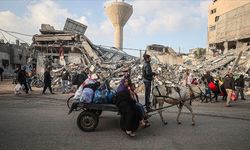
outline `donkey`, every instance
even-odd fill
[[[191,106],[192,104],[193,99],[199,97],[201,90],[202,89],[198,86],[196,85],[180,86],[182,85],[170,86],[164,85],[160,85],[158,86],[154,86],[152,90],[153,102],[154,107],[157,108],[157,103],[158,105],[158,112],[163,123],[166,124],[167,124],[163,117],[161,108],[163,108],[163,106],[164,102],[169,104],[176,105],[178,108],[178,113],[177,118],[176,120],[178,124],[182,124],[181,123],[179,120],[180,115],[183,107],[184,106],[191,112],[192,116],[192,123],[193,127],[195,125],[194,114]]]

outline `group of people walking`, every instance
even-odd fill
[[[30,65],[29,68],[30,69],[27,69],[27,66],[22,66],[24,67],[18,66],[15,71],[15,78],[13,81],[13,83],[18,84],[20,84],[23,89],[27,95],[30,92],[28,91],[32,91],[32,88],[31,83],[33,79],[34,74]],[[43,89],[42,94],[45,94],[47,89],[49,89],[49,92],[52,94],[56,94],[53,92],[52,85],[52,79],[51,73],[52,67],[48,66],[47,68],[46,66],[43,76]],[[67,93],[69,88],[68,87],[70,81],[72,80],[69,71],[65,68],[63,68],[60,76],[61,77],[62,91],[63,94]],[[87,75],[85,72],[85,70],[82,70],[77,76],[75,85],[80,86],[82,82],[84,82],[87,77]],[[26,71],[28,70],[32,70],[29,72],[28,72]]]
[[[245,82],[244,75],[241,75],[235,80],[232,72],[228,72],[226,76],[224,78],[218,77],[219,78],[214,78],[210,73],[210,71],[206,71],[206,73],[202,76],[201,80],[205,86],[205,95],[208,95],[211,102],[214,99],[217,103],[218,99],[218,96],[223,96],[222,100],[225,100],[226,102],[225,106],[227,107],[231,107],[231,95],[235,93],[237,98],[238,97],[241,96],[241,100],[245,100],[244,91],[245,86]],[[198,84],[198,82],[194,82],[196,78],[194,78],[192,74],[188,73],[186,75],[186,84]],[[212,92],[214,96],[212,98]],[[206,102],[208,102],[207,100],[206,98]]]

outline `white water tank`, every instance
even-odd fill
[[[133,11],[132,5],[128,4],[123,1],[116,1],[111,3],[110,3],[105,6],[105,11],[108,17],[111,21],[113,25],[115,31],[114,34],[114,46],[118,49],[122,50],[123,46],[123,28],[126,23],[130,17],[132,15]]]

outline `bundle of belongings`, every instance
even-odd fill
[[[111,90],[108,85],[108,82],[105,82],[104,85],[100,85],[100,82],[96,81],[98,78],[96,74],[92,74],[85,80],[77,90],[73,99],[77,102],[92,103],[93,103],[112,104],[112,100],[115,94],[115,91]]]
[[[22,94],[22,89],[23,91],[24,87],[23,88],[19,82],[15,87],[14,90],[14,94],[17,95]]]

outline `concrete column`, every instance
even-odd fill
[[[44,58],[45,54],[44,56],[43,53],[38,53],[37,58],[36,73],[39,75],[43,75],[43,74],[45,70],[43,69],[45,69]]]
[[[236,51],[239,52],[242,50],[244,49],[242,49],[244,46],[244,42],[237,41],[236,46]]]
[[[114,37],[114,43],[115,47],[121,50],[122,50],[123,46],[123,27],[118,25],[116,27],[115,25],[115,30],[114,35],[115,39]]]
[[[223,43],[224,49],[223,55],[224,54],[228,52],[228,41],[226,41]]]

